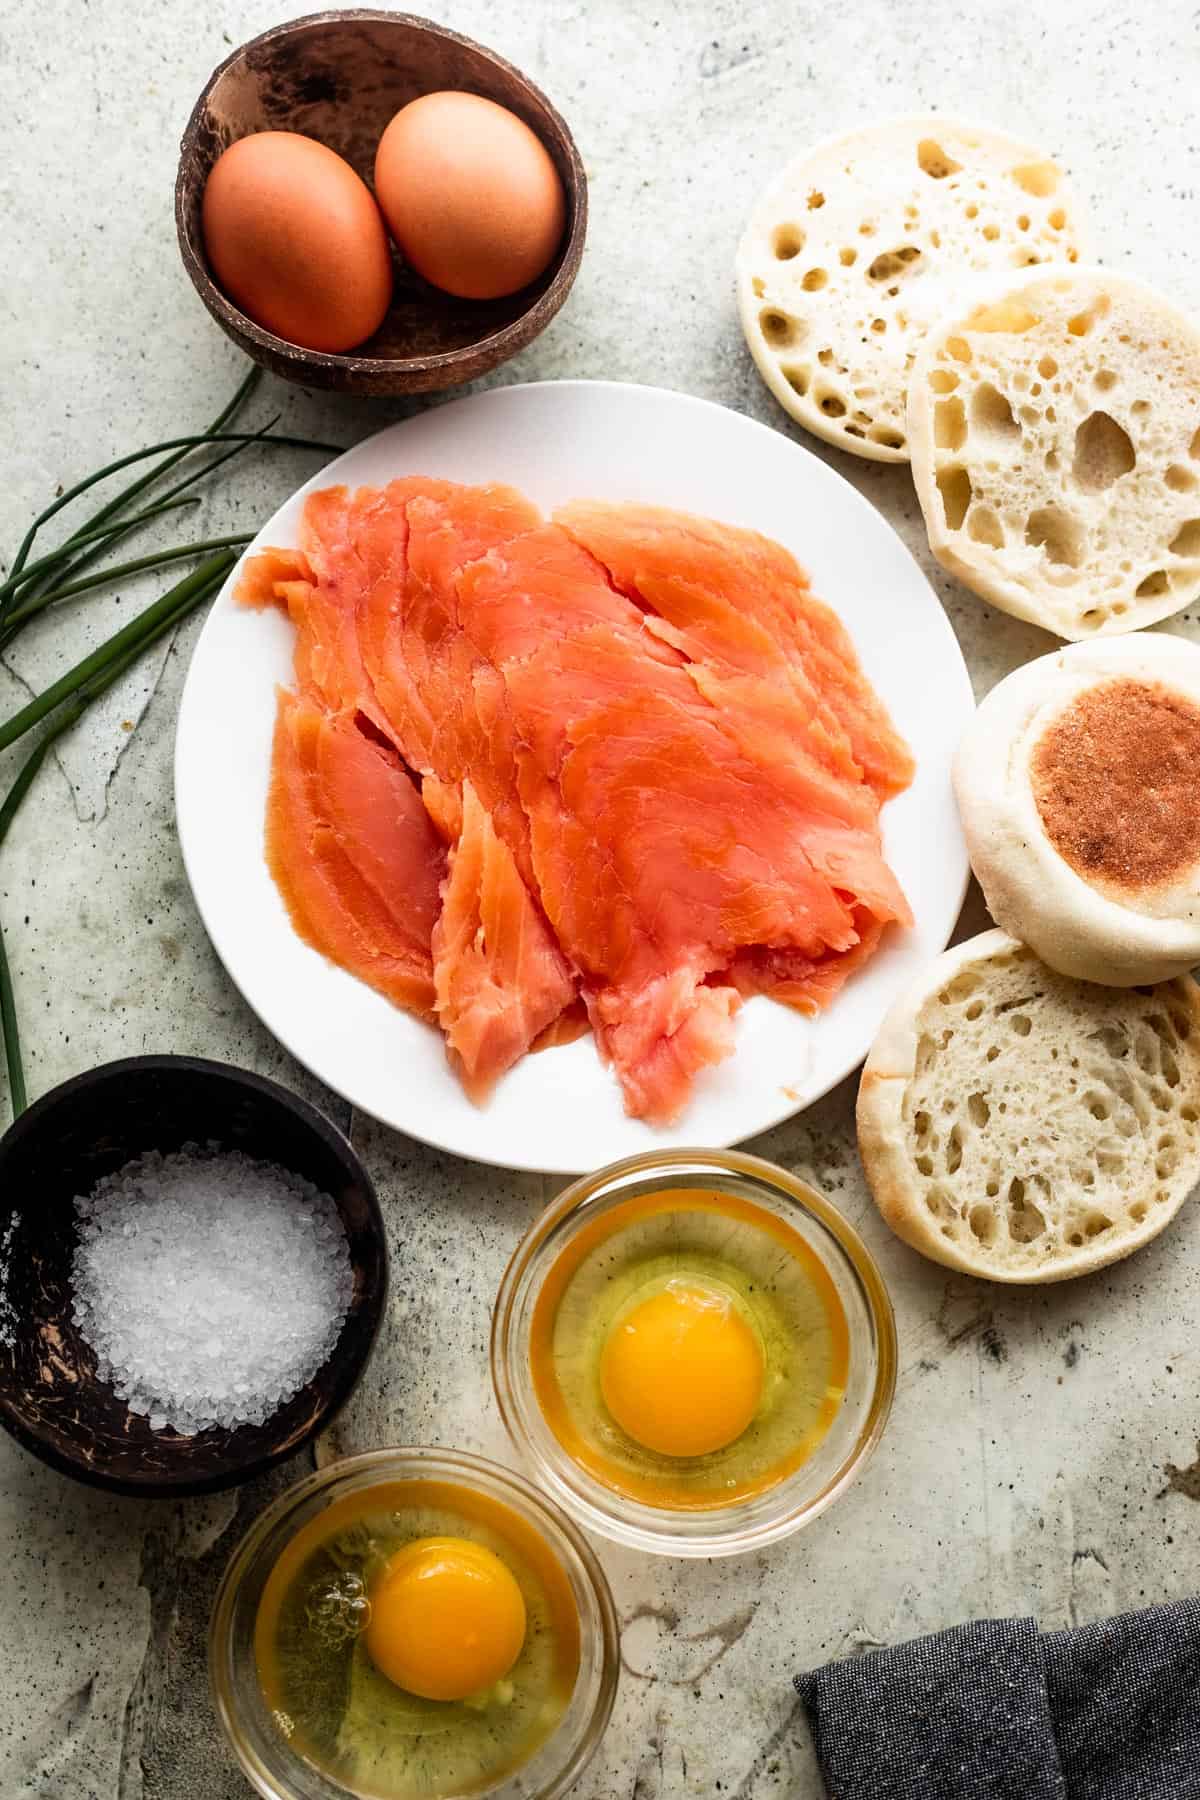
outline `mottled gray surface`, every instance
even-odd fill
[[[903,1375],[890,1436],[864,1480],[833,1512],[792,1543],[743,1562],[684,1567],[604,1550],[624,1623],[625,1677],[612,1730],[579,1795],[654,1800],[719,1792],[759,1800],[820,1793],[787,1677],[795,1667],[986,1612],[1029,1608],[1051,1626],[1198,1587],[1200,1210],[1126,1266],[1061,1290],[1014,1294],[950,1278],[892,1241],[873,1213],[853,1155],[850,1084],[753,1147],[821,1182],[869,1237],[895,1294],[902,1331]],[[494,44],[542,83],[572,121],[592,176],[593,230],[576,294],[544,338],[499,377],[605,376],[670,386],[713,398],[787,430],[744,353],[731,299],[730,259],[744,212],[779,160],[808,139],[891,110],[967,111],[1031,136],[1065,159],[1095,211],[1098,249],[1195,306],[1200,300],[1195,224],[1197,21],[1191,4],[928,4],[923,0],[767,4],[446,0],[445,20]],[[47,493],[133,443],[206,421],[235,385],[237,359],[188,288],[175,253],[170,207],[175,142],[197,89],[225,50],[290,11],[275,0],[61,0],[52,4],[0,3],[0,330],[5,456],[0,543],[10,548]],[[235,1533],[286,1476],[229,1499],[161,1508],[104,1500],[51,1474],[0,1443],[0,1791],[7,1800],[232,1800],[248,1792],[216,1738],[202,1667],[207,1608]],[[0,904],[12,947],[34,1092],[114,1054],[166,1049],[222,1055],[314,1090],[250,1016],[219,970],[192,908],[173,835],[170,742],[191,632],[114,694],[47,769],[0,860]],[[394,1303],[380,1350],[330,1450],[417,1439],[505,1453],[484,1369],[489,1305],[507,1251],[554,1185],[458,1163],[357,1120],[354,1134],[380,1184],[393,1235]],[[0,714],[139,601],[134,584],[22,645],[0,676]],[[935,574],[981,690],[1050,640],[995,613]],[[312,467],[302,455],[278,452],[214,492],[188,531],[259,522]],[[398,414],[268,385],[254,413],[346,444]],[[928,567],[907,475],[818,449],[878,504]]]

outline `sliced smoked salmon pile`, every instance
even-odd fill
[[[281,693],[267,831],[268,862],[303,938],[409,1010],[437,1019],[468,1093],[480,1099],[528,1050],[571,1040],[585,1015],[634,1115],[662,1123],[680,1116],[700,1071],[733,1051],[735,1013],[743,998],[763,992],[810,1013],[828,1005],[892,923],[910,924],[909,907],[881,853],[879,807],[911,781],[913,761],[860,668],[851,640],[784,549],[755,533],[645,505],[574,502],[548,521],[517,491],[411,477],[377,490],[328,489],[307,501],[298,551],[266,551],[248,563],[239,597],[283,606],[296,625],[296,694]]]

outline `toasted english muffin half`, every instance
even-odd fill
[[[993,605],[1072,640],[1122,633],[1167,617],[1200,596],[1200,325],[1143,282],[1096,267],[1018,276],[998,285],[978,286],[928,332],[911,373],[907,415],[914,481],[934,554],[948,571]]]
[[[965,735],[953,767],[955,789],[972,865],[994,918],[1061,974],[1119,987],[1158,982],[1186,972],[1200,962],[1200,645],[1167,634],[1136,633],[1068,647],[1015,670],[984,699]]]
[[[905,399],[910,367],[927,328],[954,305],[965,280],[982,273],[1077,260],[1085,251],[1080,205],[1061,169],[1040,150],[997,130],[931,115],[883,121],[825,141],[800,155],[775,178],[755,206],[736,257],[738,303],[746,340],[762,377],[786,411],[809,430],[845,450],[879,461],[908,461]]]
[[[857,1111],[859,1149],[875,1202],[893,1230],[920,1253],[953,1269],[1004,1283],[1048,1283],[1083,1275],[1128,1255],[1155,1237],[1175,1215],[1200,1176],[1200,990],[1189,976],[1150,987],[1119,990],[1065,979],[1009,934],[993,929],[951,949],[936,959],[888,1013],[863,1070]]]

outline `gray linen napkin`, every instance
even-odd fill
[[[1031,1619],[977,1622],[795,1677],[809,1719],[830,1800],[1200,1800],[1200,1600],[1191,1599],[1068,1631],[1043,1635]]]

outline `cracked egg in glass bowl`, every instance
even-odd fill
[[[512,1440],[552,1496],[584,1526],[634,1548],[680,1556],[713,1556],[749,1551],[787,1536],[821,1513],[854,1478],[882,1435],[895,1386],[896,1342],[892,1306],[878,1270],[862,1239],[824,1195],[771,1163],[738,1152],[662,1151],[628,1159],[577,1182],[554,1202],[521,1242],[504,1276],[493,1317],[492,1370],[499,1405]]]
[[[243,1772],[264,1800],[443,1800],[474,1793],[502,1800],[558,1800],[578,1779],[600,1742],[612,1710],[618,1679],[618,1628],[610,1589],[594,1552],[572,1521],[525,1479],[468,1453],[418,1448],[377,1450],[336,1462],[283,1494],[258,1518],[231,1558],[218,1594],[210,1633],[209,1664],[216,1711]]]

